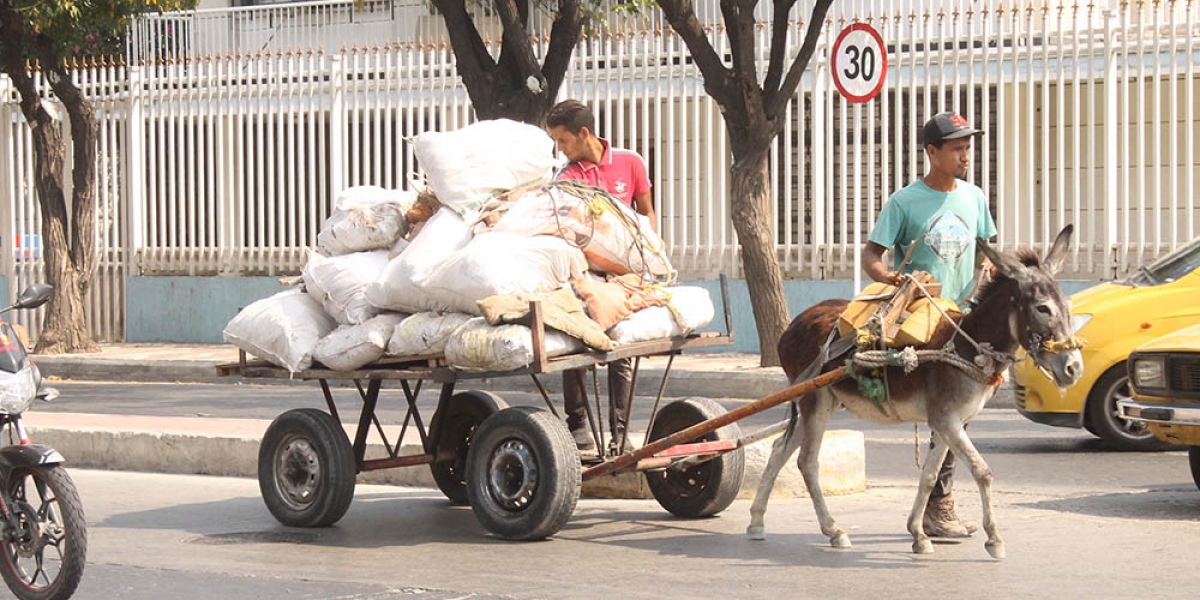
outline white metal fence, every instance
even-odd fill
[[[924,167],[917,140],[921,123],[937,110],[955,109],[986,130],[970,175],[991,197],[1002,247],[1046,245],[1066,222],[1078,226],[1067,277],[1102,280],[1120,275],[1194,238],[1200,223],[1196,200],[1200,25],[1192,2],[1164,2],[1115,5],[1018,3],[1016,9],[949,3],[944,10],[906,2],[840,4],[824,27],[824,39],[800,89],[772,159],[779,261],[793,279],[850,279],[854,253],[888,194],[918,176]],[[200,12],[150,19],[134,28],[131,57],[164,47],[163,23],[173,23],[192,40],[151,60],[130,66],[90,65],[74,70],[100,112],[101,269],[91,300],[94,333],[104,340],[123,336],[123,283],[126,275],[278,274],[296,272],[338,190],[361,183],[404,188],[417,167],[407,139],[423,131],[456,129],[474,118],[447,43],[424,34],[369,48],[330,49],[321,9],[348,11],[345,2],[303,4],[309,29],[288,31],[296,50],[198,53],[216,18]],[[681,40],[656,20],[622,18],[579,44],[562,95],[582,99],[596,108],[601,134],[648,157],[662,231],[682,276],[694,278],[741,271],[735,236],[729,221],[728,153],[723,122]],[[30,140],[10,85],[0,78],[0,173],[4,174],[3,244],[33,241],[41,230],[34,202]],[[884,94],[866,106],[846,103],[831,85],[826,53],[838,31],[854,20],[870,22],[889,45],[890,67]],[[0,259],[19,285],[40,277],[40,258],[35,244]],[[766,59],[768,28],[762,27],[758,46]],[[714,28],[717,50],[725,53],[724,37]],[[803,30],[792,26],[793,51]]]

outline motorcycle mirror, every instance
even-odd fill
[[[31,285],[21,292],[12,308],[20,309],[35,308],[44,304],[51,299],[54,287],[48,284],[41,283]]]

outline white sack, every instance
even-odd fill
[[[715,310],[707,290],[699,287],[685,286],[676,286],[662,289],[669,295],[668,306],[657,306],[645,308],[636,312],[611,327],[607,332],[610,338],[619,345],[643,341],[672,338],[689,334],[693,331],[710,323],[714,317]]]
[[[388,250],[380,250],[368,252],[359,252],[332,257],[326,257],[314,252],[309,252],[308,259],[302,273],[308,293],[320,301],[326,312],[341,324],[359,325],[382,311],[366,300],[365,292],[368,286],[379,278],[388,262]]]
[[[353,371],[379,359],[383,354],[392,332],[396,326],[407,315],[393,314],[387,314],[374,317],[361,324],[351,326],[343,325],[320,340],[313,351],[313,358],[334,371]]]
[[[443,353],[449,336],[472,317],[461,313],[444,313],[425,312],[414,314],[406,318],[395,327],[387,347],[387,354],[393,356],[439,355]]]
[[[444,207],[426,222],[417,236],[400,255],[390,261],[375,282],[367,287],[366,298],[371,304],[380,309],[412,313],[432,311],[452,311],[451,306],[432,300],[413,283],[424,276],[426,272],[437,267],[455,251],[467,245],[471,238],[470,229],[456,213]]]
[[[672,272],[662,239],[653,229],[648,219],[621,202],[612,203],[600,198],[583,199],[557,188],[540,188],[526,193],[509,204],[505,213],[494,225],[493,231],[529,236],[542,234],[559,236],[571,241],[582,248],[592,270],[619,275],[630,273],[650,274],[661,277]]]
[[[558,165],[554,142],[544,130],[536,126],[505,119],[478,122],[458,130],[447,132],[425,132],[416,137],[414,150],[421,168],[440,202],[464,216],[478,211],[479,207],[497,192],[549,181]]]
[[[317,237],[317,245],[333,256],[363,251],[389,248],[406,233],[405,215],[416,201],[416,192],[400,190],[389,190],[375,186],[358,186],[345,189],[337,197],[334,210],[323,226]]]
[[[318,301],[297,289],[291,289],[270,297],[256,301],[243,309],[227,324],[223,332],[225,341],[257,357],[294,372],[305,370],[311,366],[313,350],[319,340],[332,331],[336,325],[335,321],[325,313]]]
[[[486,233],[480,235],[414,282],[434,302],[452,307],[455,311],[475,315],[482,314],[475,302],[491,296],[528,292],[544,292],[556,290],[573,277],[587,271],[587,263],[581,251],[560,238],[551,236],[539,236],[527,237],[504,233]]]
[[[509,371],[525,367],[533,362],[532,332],[528,326],[512,324],[490,326],[481,316],[470,320],[448,338],[444,356],[453,367],[466,371]],[[546,329],[545,344],[548,357],[558,356],[582,350],[584,346],[581,341],[556,330]]]

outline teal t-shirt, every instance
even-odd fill
[[[884,205],[868,240],[894,251],[894,269],[898,269],[913,241],[925,235],[912,254],[909,264],[902,270],[906,273],[921,270],[931,273],[942,286],[942,296],[963,303],[974,288],[976,238],[989,239],[997,233],[982,190],[969,182],[957,179],[955,190],[947,193],[932,189],[920,179],[895,192]]]

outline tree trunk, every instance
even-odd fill
[[[783,289],[783,278],[778,262],[770,226],[770,197],[768,185],[768,141],[759,148],[739,151],[735,148],[732,169],[732,221],[739,239],[744,270],[760,342],[761,366],[780,366],[777,344],[789,321],[789,311]]]
[[[47,76],[72,113],[72,126],[78,130],[75,162],[86,166],[72,174],[75,186],[74,217],[69,216],[62,185],[65,149],[59,122],[47,112],[21,53],[26,43],[10,6],[0,5],[0,44],[3,68],[19,93],[22,113],[32,132],[35,163],[35,187],[42,216],[42,249],[46,278],[54,288],[36,348],[37,353],[50,354],[93,351],[98,347],[88,334],[84,299],[93,273],[95,261],[94,221],[95,217],[95,191],[94,170],[96,130],[90,107],[62,69],[56,66],[46,70]],[[39,48],[48,48],[44,39],[38,39]],[[67,229],[72,225],[76,226],[74,233]]]
[[[503,118],[515,120],[542,127],[542,122],[549,108],[549,102],[544,92],[536,94],[528,89],[521,89],[513,90],[501,84],[492,88],[493,95],[484,102],[478,102],[473,96],[472,101],[478,119],[483,120],[499,119]]]
[[[54,286],[54,293],[48,306],[35,350],[40,354],[56,354],[95,351],[97,346],[88,333],[84,299],[90,276],[79,271],[71,259],[66,206],[58,174],[62,172],[64,159],[64,148],[62,136],[53,122],[36,122],[33,128],[35,154],[36,184],[43,220],[42,234],[44,242],[42,248],[46,279]]]

